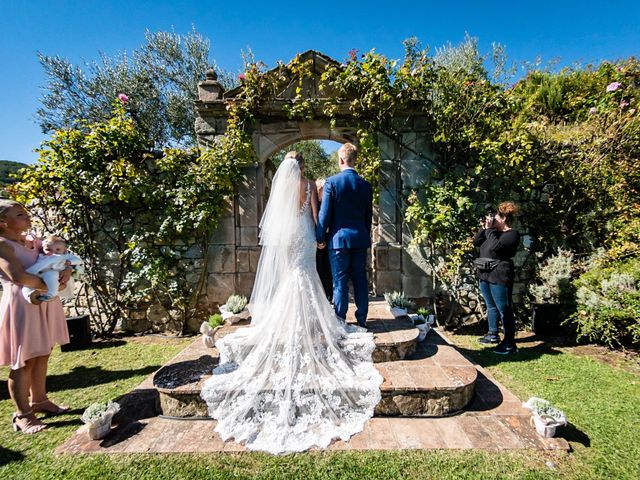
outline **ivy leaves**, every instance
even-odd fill
[[[241,163],[233,160],[246,153],[247,139],[238,134],[228,136],[220,146],[200,155],[197,150],[166,149],[160,152],[152,150],[150,141],[127,114],[124,103],[116,100],[112,117],[104,122],[86,123],[82,129],[59,130],[40,148],[40,162],[26,169],[23,181],[14,186],[14,195],[29,206],[48,231],[63,234],[76,252],[86,260],[88,282],[99,305],[98,312],[94,312],[94,322],[101,334],[108,335],[132,308],[157,303],[163,305],[174,322],[171,328],[182,331],[187,321],[197,313],[196,305],[201,286],[193,283],[193,273],[203,272],[203,260],[186,261],[183,257],[190,245],[199,246],[202,257],[209,238],[225,206],[226,198],[241,175]]]

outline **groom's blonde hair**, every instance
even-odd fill
[[[353,144],[349,143],[345,143],[339,148],[338,152],[338,156],[343,159],[345,163],[349,166],[354,166],[356,162],[357,156],[357,148]]]

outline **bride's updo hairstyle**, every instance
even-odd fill
[[[285,159],[295,159],[298,164],[301,168],[304,164],[304,161],[302,153],[297,151],[290,151],[285,155]]]

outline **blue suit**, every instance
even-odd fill
[[[365,326],[368,310],[368,285],[366,269],[367,248],[371,246],[371,234],[373,193],[371,185],[352,169],[346,169],[327,180],[324,186],[316,233],[318,243],[327,243],[334,287],[333,298],[336,314],[345,320],[348,306],[348,280],[352,281],[356,308],[356,318],[359,325]]]

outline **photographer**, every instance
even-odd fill
[[[489,204],[486,208],[488,212],[487,216],[481,220],[481,228],[474,237],[474,246],[480,247],[480,257],[474,261],[478,274],[480,289],[487,307],[489,330],[485,336],[478,340],[482,343],[499,343],[499,326],[498,319],[502,320],[504,331],[504,339],[493,351],[499,354],[509,354],[518,352],[515,343],[515,323],[512,300],[512,293],[515,273],[512,259],[515,255],[519,244],[520,238],[519,232],[511,227],[518,212],[518,206],[513,202],[502,202],[495,212]]]

